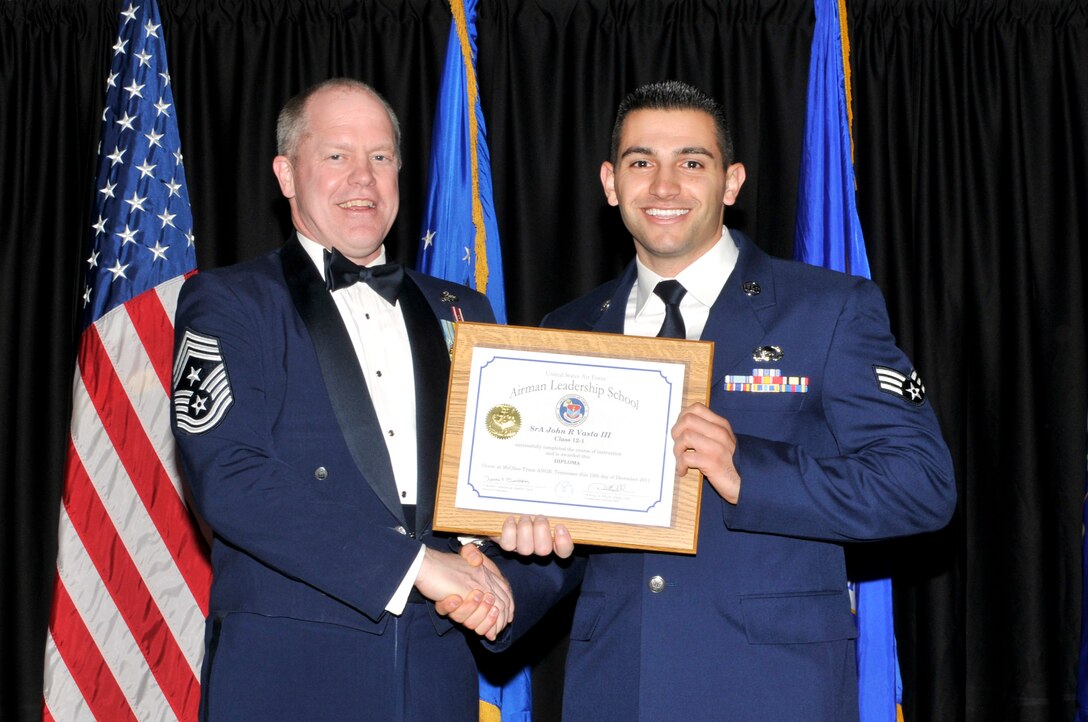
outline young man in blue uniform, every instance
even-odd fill
[[[857,633],[850,609],[842,544],[936,531],[948,522],[957,500],[951,460],[920,378],[893,339],[881,293],[867,280],[770,257],[743,234],[723,226],[724,207],[734,203],[745,180],[744,166],[735,161],[723,110],[713,99],[680,82],[643,85],[622,101],[614,127],[610,159],[600,169],[607,202],[617,207],[634,240],[636,257],[621,276],[546,316],[543,326],[644,336],[671,335],[715,342],[710,402],[685,408],[672,431],[677,475],[698,468],[704,477],[697,555],[585,549],[566,562],[529,565],[539,585],[511,576],[519,614],[497,644],[500,649],[532,624],[574,580],[582,582],[570,636],[563,701],[564,720],[797,720],[841,722],[859,717],[854,642]],[[570,555],[570,537],[557,528],[554,540],[539,520],[524,519],[505,528],[501,546],[522,553]],[[488,606],[447,600],[439,605],[455,619],[479,620]],[[757,387],[766,376],[782,379],[776,385]]]

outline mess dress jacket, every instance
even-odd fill
[[[475,719],[478,706],[476,668],[462,632],[435,614],[432,604],[410,603],[400,618],[383,609],[415,559],[421,543],[448,551],[459,545],[430,531],[449,369],[449,353],[441,321],[453,321],[454,306],[469,320],[494,322],[491,306],[477,291],[407,270],[399,298],[409,336],[414,367],[418,453],[418,493],[414,539],[398,498],[390,460],[358,360],[340,314],[317,269],[295,236],[281,249],[247,263],[194,275],[183,284],[176,316],[174,430],[183,470],[197,510],[213,531],[212,558],[213,577],[202,676],[201,718],[216,720],[388,720]]]
[[[512,630],[499,641],[515,638],[560,594],[580,580],[567,660],[563,701],[564,721],[696,720],[841,722],[858,719],[855,652],[856,627],[850,610],[843,544],[933,531],[948,523],[957,496],[950,456],[920,380],[892,337],[882,295],[871,281],[768,256],[741,233],[731,232],[739,248],[738,262],[710,312],[702,339],[715,342],[710,408],[730,421],[738,437],[734,461],[742,479],[738,504],[726,503],[704,479],[697,555],[588,549],[570,563],[526,564],[516,590],[518,609]],[[622,276],[546,316],[542,325],[558,328],[623,333],[626,304],[637,275],[633,261]],[[767,394],[743,389],[744,378],[767,374],[797,378],[805,386]],[[779,360],[757,361],[754,357],[780,354]]]

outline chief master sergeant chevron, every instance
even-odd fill
[[[183,467],[197,510],[213,529],[213,585],[206,630],[200,713],[203,720],[475,720],[478,713],[478,676],[463,630],[437,615],[430,601],[453,594],[495,603],[488,621],[500,629],[514,612],[508,584],[493,565],[471,567],[454,551],[461,545],[430,530],[450,361],[444,331],[456,319],[494,322],[487,299],[472,290],[385,263],[384,240],[398,211],[399,129],[391,108],[372,88],[354,80],[334,79],[309,89],[288,102],[279,116],[274,171],[289,203],[295,231],[282,248],[250,262],[193,276],[183,286],[177,311],[173,422]]]
[[[672,335],[715,342],[710,403],[685,408],[672,431],[678,475],[696,467],[705,476],[696,556],[580,548],[571,563],[532,564],[540,583],[536,590],[511,576],[518,610],[510,628],[497,637],[500,648],[526,629],[572,581],[581,581],[570,638],[563,698],[564,722],[691,720],[845,722],[859,718],[854,639],[842,544],[928,532],[945,526],[954,510],[956,495],[951,459],[919,377],[893,339],[881,293],[867,280],[770,257],[742,233],[723,227],[724,207],[734,203],[746,176],[734,158],[724,113],[719,103],[684,83],[666,82],[639,87],[621,103],[613,131],[610,159],[600,169],[605,194],[633,236],[637,256],[621,276],[546,316],[544,326],[648,336]],[[530,519],[504,530],[503,548],[570,555],[570,537],[537,533]],[[455,619],[477,615],[483,606],[469,602],[448,610]]]

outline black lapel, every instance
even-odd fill
[[[417,480],[416,530],[420,532],[431,529],[439,469],[450,366],[449,353],[439,323],[422,291],[406,273],[399,299],[411,346],[415,382],[418,474]]]
[[[280,251],[286,281],[295,306],[308,329],[337,421],[354,460],[359,470],[382,502],[402,524],[406,524],[386,446],[382,439],[382,432],[352,342],[338,310],[318,271],[295,236]]]

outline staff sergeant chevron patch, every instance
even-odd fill
[[[220,348],[218,339],[186,329],[175,362],[173,377],[175,416],[178,428],[193,434],[199,434],[211,430],[223,419],[233,402],[233,395]]]
[[[917,373],[913,368],[908,376],[888,367],[874,366],[877,382],[882,391],[899,397],[913,405],[919,406],[923,404],[925,399],[925,386]]]

